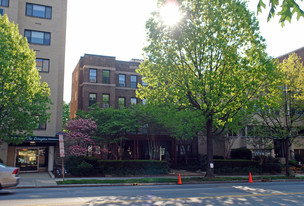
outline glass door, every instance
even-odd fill
[[[20,168],[20,171],[37,171],[38,169],[38,149],[17,149],[16,166]]]

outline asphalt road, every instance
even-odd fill
[[[77,187],[55,188],[12,189],[0,191],[0,206],[23,206],[27,205],[32,206],[45,205],[43,206],[66,205],[86,205],[90,206],[105,205],[111,206],[118,205],[174,205],[206,205],[210,206],[217,205],[250,205],[254,206],[259,205],[304,205],[304,182],[261,182],[257,183],[227,183],[205,184],[162,185],[144,186],[122,186],[92,187]]]

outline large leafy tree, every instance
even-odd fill
[[[301,17],[304,18],[304,13],[303,8],[300,7],[301,4],[297,2],[303,2],[303,0],[298,1],[294,0],[285,0],[281,1],[277,0],[269,0],[269,8],[270,6],[268,17],[268,21],[276,15],[280,16],[280,18],[279,22],[283,24],[281,25],[284,25],[284,22],[287,21],[291,22],[292,16],[296,14],[297,15],[297,19],[298,21]],[[261,12],[263,8],[264,10],[266,7],[265,1],[266,2],[268,2],[268,0],[264,1],[265,0],[259,0],[257,8],[258,8],[258,12]],[[278,7],[282,8],[278,11],[277,7]]]
[[[201,115],[197,110],[190,108],[180,109],[173,105],[166,105],[159,108],[160,112],[158,112],[158,122],[166,128],[170,132],[170,136],[176,139],[182,147],[179,149],[183,150],[186,166],[188,163],[189,152],[187,147],[187,145],[192,144],[198,135],[204,128],[203,124],[204,120],[204,116]]]
[[[19,33],[18,27],[14,24],[9,22],[8,18],[5,14],[2,18],[0,15],[0,140],[8,142],[20,143],[28,136],[33,135],[33,130],[36,129],[38,124],[45,123],[49,117],[48,111],[50,102],[49,98],[50,92],[48,86],[45,82],[41,83],[39,73],[35,66],[35,55],[34,51],[30,49],[26,39],[22,37]]]
[[[199,111],[204,118],[207,140],[207,171],[206,176],[214,177],[213,162],[213,140],[214,134],[220,133],[228,122],[232,122],[239,110],[250,108],[260,100],[256,98],[257,94],[265,89],[266,83],[270,87],[275,77],[272,61],[265,52],[265,47],[264,39],[260,36],[258,23],[256,19],[247,8],[245,3],[235,0],[195,0],[191,1],[180,1],[180,10],[184,17],[179,23],[171,27],[164,25],[159,12],[155,12],[146,24],[148,44],[144,49],[146,61],[140,67],[138,71],[148,85],[147,87],[140,86],[137,94],[141,99],[147,98],[149,103],[178,105],[181,109],[190,107]],[[262,98],[269,99],[267,96]]]
[[[96,132],[95,132],[93,137],[99,145],[104,146],[110,151],[114,159],[122,159],[123,157],[124,144],[128,134],[136,131],[139,127],[138,123],[135,116],[131,112],[128,108],[124,108],[119,110],[111,108],[103,109],[97,105],[93,105],[89,111],[80,111],[77,115],[84,118],[90,118],[96,122],[97,126]]]
[[[272,105],[272,107],[265,107],[258,112],[257,115],[265,131],[264,133],[269,135],[265,136],[280,142],[280,146],[285,149],[281,152],[285,155],[286,169],[286,176],[290,176],[289,169],[289,159],[290,147],[295,138],[296,138],[304,134],[299,134],[298,131],[303,130],[304,114],[304,87],[303,83],[304,77],[304,66],[303,61],[297,54],[293,53],[287,58],[282,61],[278,66],[283,76],[282,80],[281,85],[276,91],[277,100],[275,105]]]
[[[161,106],[157,106],[148,104],[144,105],[139,104],[137,105],[133,105],[130,109],[130,111],[133,116],[136,123],[138,129],[144,131],[142,130],[146,131],[141,133],[145,134],[145,137],[148,143],[148,152],[150,160],[155,159],[158,155],[159,154],[158,149],[159,144],[158,146],[156,139],[156,134],[159,133],[166,133],[165,129],[163,125],[164,115],[164,110]]]

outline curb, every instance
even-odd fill
[[[73,184],[57,185],[59,184],[52,186],[29,186],[13,187],[9,189],[21,189],[40,188],[60,188],[79,187],[99,187],[128,186],[143,186],[162,185],[178,185],[178,183],[118,183],[114,184]],[[228,183],[248,183],[253,184],[256,182],[262,182],[266,183],[273,182],[297,182],[304,181],[304,180],[298,179],[277,179],[275,180],[271,180],[266,182],[262,180],[256,180],[251,183],[247,181],[242,180],[226,181],[214,181],[194,182],[186,182],[182,184],[209,184]]]

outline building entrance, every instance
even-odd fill
[[[47,150],[46,148],[21,148],[16,150],[16,166],[20,168],[20,171],[37,171],[42,168],[45,167],[47,167],[47,159],[48,155]]]
[[[17,155],[16,162],[16,166],[20,168],[20,171],[37,171],[38,169],[38,159],[37,154],[38,156],[38,150],[36,149],[17,149]]]

